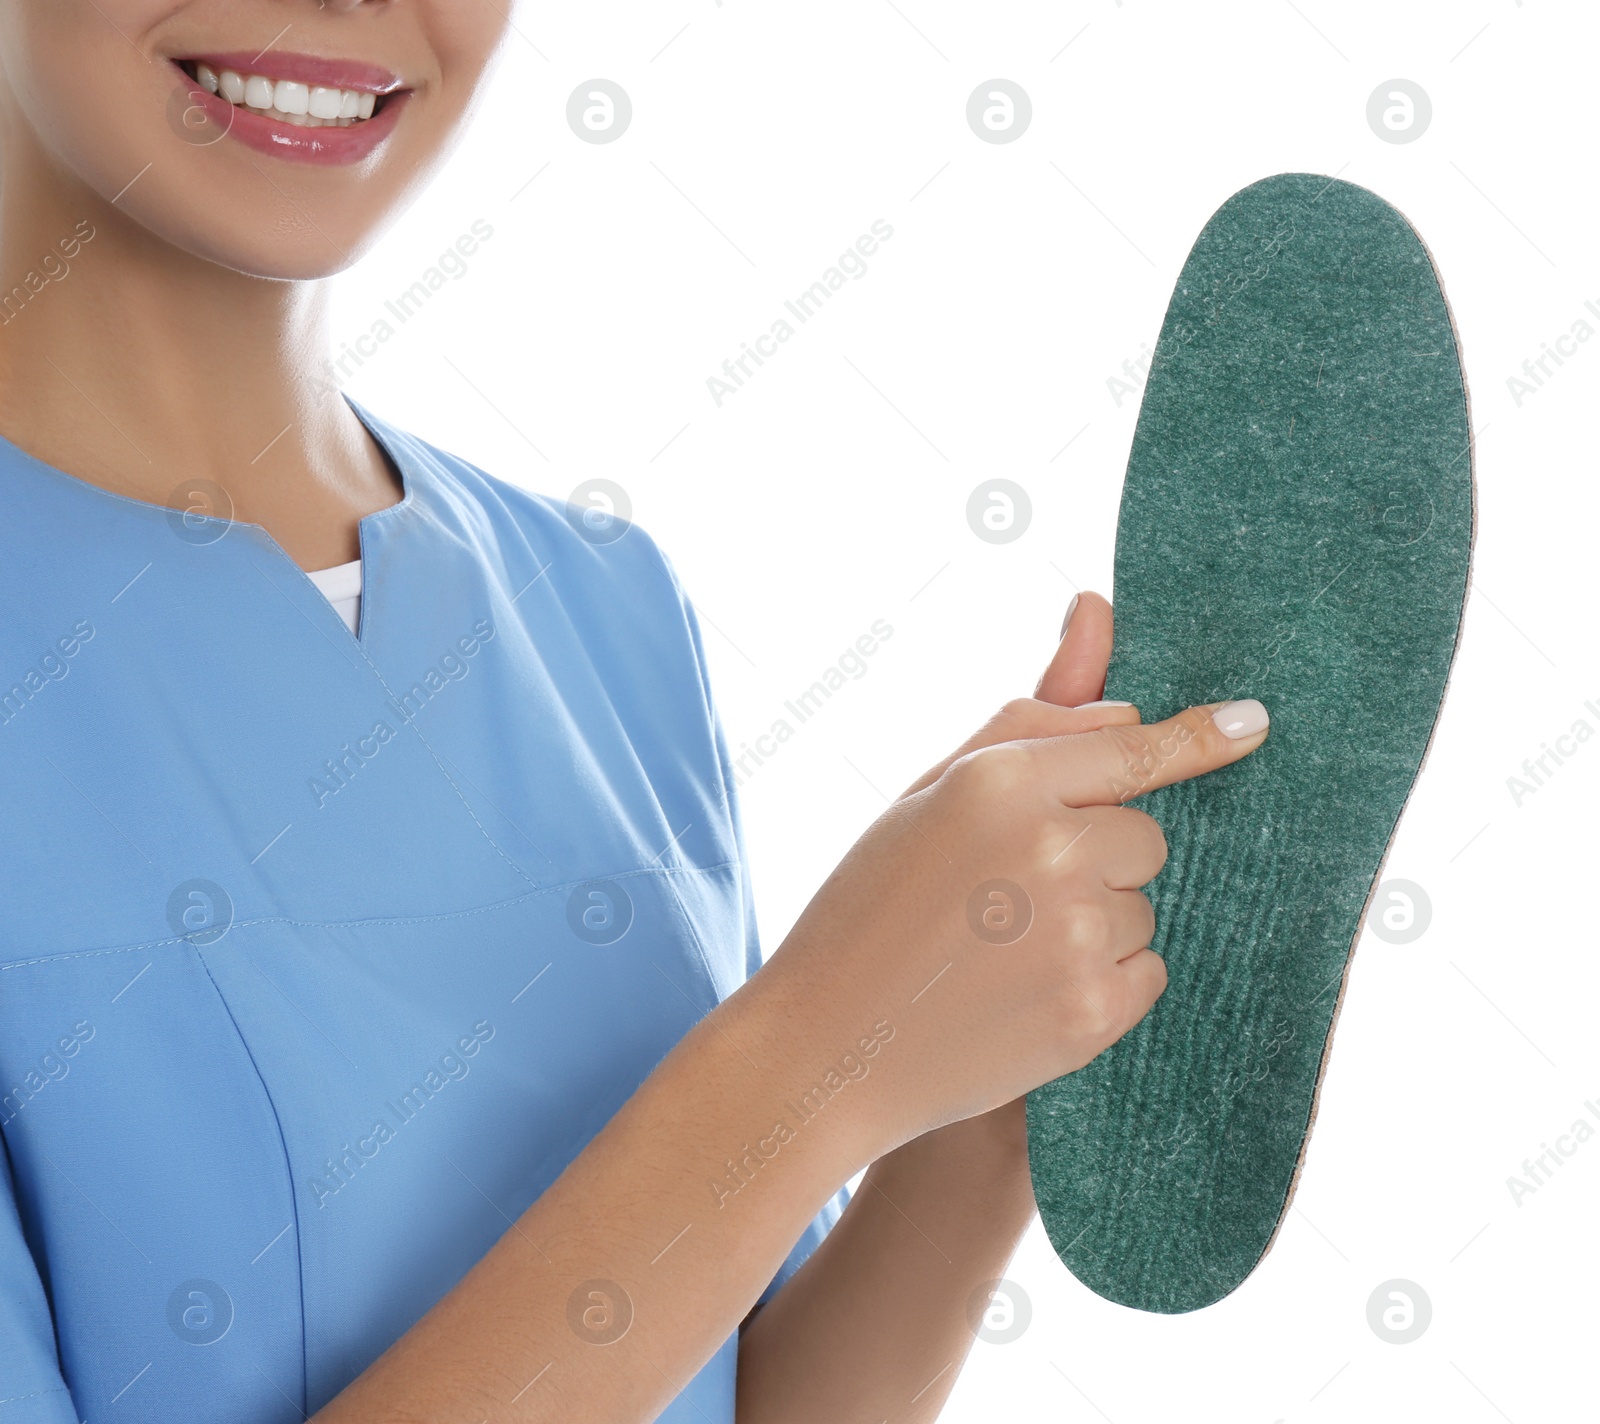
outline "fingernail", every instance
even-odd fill
[[[1133,702],[1116,700],[1101,700],[1078,705],[1077,710],[1086,710],[1109,707],[1126,707],[1133,706]]]
[[[1075,594],[1069,602],[1063,620],[1059,637],[1064,637],[1071,620],[1074,611],[1079,601],[1079,596]]]
[[[1270,720],[1267,710],[1260,701],[1253,699],[1245,699],[1228,702],[1213,713],[1213,721],[1226,737],[1233,739],[1242,739],[1256,734],[1266,729]]]

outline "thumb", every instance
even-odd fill
[[[1098,593],[1084,591],[1073,600],[1064,626],[1062,638],[1034,693],[1034,698],[1059,705],[1075,707],[1102,698],[1113,639],[1112,605]]]
[[[1067,806],[1119,805],[1159,787],[1195,777],[1242,759],[1265,742],[1269,728],[1268,710],[1257,700],[1247,699],[1193,707],[1167,720],[1151,724],[1110,725],[1094,731],[1042,740],[1033,744],[1042,755],[1041,767],[1046,782]]]

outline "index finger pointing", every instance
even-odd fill
[[[1196,777],[1242,759],[1265,742],[1269,727],[1268,711],[1258,700],[1248,699],[1192,707],[1160,723],[1106,727],[1037,744],[1044,754],[1047,780],[1064,803],[1071,806],[1118,805],[1162,786]]]

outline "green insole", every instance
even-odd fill
[[[1237,765],[1138,799],[1167,834],[1170,860],[1148,890],[1158,921],[1152,948],[1167,960],[1169,986],[1148,1017],[1088,1067],[1030,1093],[1027,1111],[1034,1193],[1058,1256],[1092,1290],[1126,1306],[1171,1313],[1200,1309],[1235,1290],[1267,1252],[1286,1211],[1306,1147],[1351,952],[1391,837],[1431,738],[1458,637],[1473,535],[1472,463],[1466,394],[1450,315],[1428,252],[1399,212],[1362,187],[1316,175],[1283,174],[1260,181],[1230,198],[1207,223],[1179,277],[1150,367],[1122,494],[1115,562],[1115,644],[1105,696],[1134,701],[1148,723],[1205,702],[1256,696],[1273,717],[1267,744]]]

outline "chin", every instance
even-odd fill
[[[119,207],[163,247],[247,276],[276,281],[311,282],[334,276],[354,265],[374,244],[381,232],[376,226],[355,234],[335,231],[326,237],[321,233],[280,228],[267,232],[255,231],[242,224],[218,221],[213,213],[164,206],[160,212],[124,200]]]

